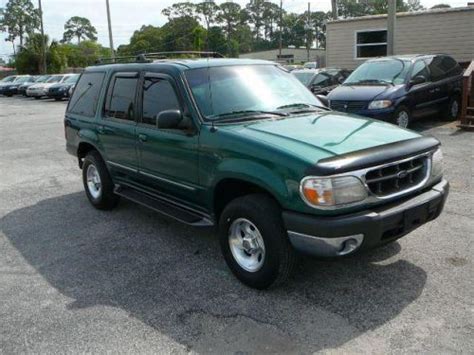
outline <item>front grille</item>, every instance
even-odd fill
[[[334,111],[349,112],[355,112],[366,109],[367,107],[367,102],[365,101],[349,101],[335,100],[331,100],[330,105],[331,109],[336,110]]]
[[[404,192],[421,184],[428,177],[429,171],[429,156],[419,156],[404,161],[384,166],[368,171],[365,175],[366,184],[371,192],[378,197],[384,197]]]

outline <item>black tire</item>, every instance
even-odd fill
[[[41,98],[42,97],[35,96],[34,99],[36,100],[40,100]]]
[[[393,120],[394,124],[395,124],[402,128],[407,128],[411,125],[412,119],[411,114],[409,110],[406,106],[399,106],[395,111],[393,116]],[[401,120],[401,114],[402,114],[405,113],[406,115],[406,121],[405,119]]]
[[[55,101],[62,101],[62,98],[54,98]]]
[[[226,206],[220,217],[219,224],[219,236],[221,249],[227,264],[233,273],[242,283],[253,288],[259,289],[263,289],[281,284],[287,281],[291,274],[296,260],[295,252],[290,243],[282,220],[280,207],[273,199],[263,194],[253,194],[235,199]],[[231,224],[238,219],[245,219],[251,222],[257,229],[263,239],[265,250],[265,254],[262,266],[258,270],[250,272],[241,267],[233,256],[229,242],[229,235]]]
[[[120,198],[114,192],[114,185],[109,172],[103,160],[97,151],[90,151],[84,159],[82,167],[82,173],[84,188],[88,199],[95,208],[103,210],[110,210],[117,206]],[[87,178],[87,174],[88,170],[91,165],[96,169],[100,178],[101,188],[101,193],[97,196],[93,196],[88,185]]]
[[[458,95],[454,95],[456,96],[451,97],[449,101],[447,106],[442,110],[442,119],[445,121],[453,121],[458,120],[461,109],[461,99]],[[453,112],[456,111],[456,113]]]

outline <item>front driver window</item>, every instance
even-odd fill
[[[426,65],[424,61],[420,60],[421,61],[417,61],[414,65],[411,77],[412,79],[416,77],[417,76],[422,76],[427,79],[426,80],[426,81],[430,81],[430,77],[429,72]]]
[[[166,110],[179,110],[180,108],[179,101],[171,83],[165,79],[153,77],[147,77],[144,82],[143,93],[143,114],[142,123],[156,126],[156,118],[159,113]]]

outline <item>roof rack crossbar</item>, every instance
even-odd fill
[[[206,51],[165,51],[163,52],[158,52],[144,53],[136,55],[104,58],[100,58],[96,61],[96,65],[101,65],[121,63],[147,63],[151,62],[151,59],[170,59],[185,55],[199,56],[201,58],[224,58],[224,56],[218,52]]]

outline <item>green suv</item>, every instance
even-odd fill
[[[113,209],[122,197],[148,207],[162,214],[193,226],[216,226],[223,255],[232,272],[245,284],[260,289],[282,282],[288,278],[300,252],[323,257],[345,256],[394,241],[440,215],[448,193],[449,183],[443,179],[442,158],[439,141],[387,123],[329,110],[291,74],[275,63],[255,60],[209,58],[145,60],[137,62],[94,66],[86,69],[76,87],[65,116],[67,151],[77,157],[82,173],[85,192],[92,205],[99,209]]]

